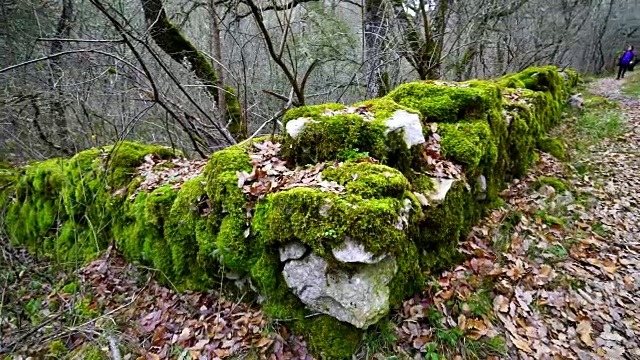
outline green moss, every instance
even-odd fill
[[[72,353],[70,357],[72,359],[95,360],[110,360],[109,356],[97,346],[92,344],[87,344],[89,345],[84,345],[79,348]]]
[[[309,188],[297,188],[267,195],[266,201],[262,201],[257,204],[252,225],[252,232],[261,233],[264,244],[268,246],[295,240],[299,240],[313,248],[318,254],[322,255],[326,254],[325,243],[332,245],[338,242],[338,237],[343,237],[342,229],[336,228],[336,226],[327,221],[321,221],[324,217],[321,212],[322,208],[329,206],[322,213],[329,214],[329,210],[336,211],[338,195]]]
[[[197,234],[196,229],[197,223],[206,221],[201,212],[207,205],[208,197],[204,188],[204,178],[200,176],[185,182],[181,187],[172,206],[164,228],[164,236],[171,251],[174,276],[178,279],[184,280],[188,278],[196,281],[202,281],[206,279],[206,273],[215,272],[216,264],[213,260],[206,264],[207,270],[203,269],[198,261],[199,243],[196,238]]]
[[[237,140],[239,140],[247,136],[246,132],[247,130],[244,125],[242,113],[242,111],[235,92],[234,89],[226,85],[224,94],[226,109],[226,119],[230,120],[227,127]]]
[[[492,165],[496,163],[498,154],[497,146],[494,140],[488,124],[482,121],[476,121],[474,122],[462,122],[454,124],[440,124],[438,128],[441,136],[442,155],[447,158],[462,164],[466,165],[468,169],[475,169],[483,159],[487,165]]]
[[[416,173],[411,178],[411,184],[412,190],[420,193],[425,194],[435,190],[435,186],[433,182],[432,177],[426,174]]]
[[[210,216],[198,219],[195,224],[195,236],[198,246],[197,262],[211,276],[216,277],[218,260],[217,253],[217,245],[216,240],[219,224],[211,219],[218,218],[218,216],[208,215]]]
[[[67,161],[64,167],[65,185],[61,190],[65,211],[69,218],[63,228],[66,232],[61,233],[60,240],[67,246],[58,246],[61,250],[76,247],[84,250],[71,252],[78,255],[82,254],[88,259],[96,256],[97,252],[106,248],[111,237],[111,224],[122,223],[119,218],[124,215],[123,207],[124,199],[111,196],[114,191],[128,187],[135,175],[135,169],[143,163],[147,155],[160,159],[170,159],[180,153],[165,147],[139,144],[125,141],[112,146],[87,150],[79,153]]]
[[[511,118],[511,122],[509,126],[508,148],[509,172],[512,177],[522,177],[533,163],[533,159],[535,143],[535,139],[534,130],[527,124],[533,121],[529,118],[534,115],[527,111],[513,111],[508,114]]]
[[[360,196],[364,198],[389,197],[400,198],[409,187],[409,183],[405,177],[397,170],[387,166],[365,162],[347,162],[340,166],[327,168],[322,173],[323,180],[334,181],[344,186],[348,193]]]
[[[556,191],[560,193],[565,191],[566,189],[567,191],[565,184],[562,180],[556,178],[550,177],[541,177],[537,179],[536,180],[536,181],[531,184],[531,187],[535,190],[539,190],[543,185],[547,185],[553,187]]]
[[[20,172],[12,176],[21,176],[13,182],[5,195],[7,200],[6,207],[6,214],[4,219],[9,237],[13,244],[26,245],[33,252],[51,257],[54,256],[49,251],[53,248],[51,238],[55,238],[57,231],[56,224],[60,221],[64,221],[66,217],[59,194],[64,185],[64,177],[63,173],[64,161],[60,159],[51,159],[46,161],[29,165]],[[44,242],[48,247],[42,247]]]
[[[508,75],[497,81],[501,86],[513,87],[513,85],[524,85],[524,88],[535,91],[537,97],[541,97],[546,98],[541,102],[537,102],[538,111],[543,111],[546,116],[538,119],[545,124],[545,130],[548,129],[546,122],[554,124],[559,120],[561,110],[571,90],[579,82],[579,78],[573,70],[565,71],[567,75],[567,80],[561,75],[558,68],[551,66],[544,67],[530,67],[519,73]]]
[[[565,150],[564,145],[561,140],[546,137],[538,140],[537,145],[538,149],[549,154],[562,161],[566,160]]]
[[[172,189],[171,185],[167,185],[153,190],[148,196],[145,202],[144,213],[145,227],[146,233],[144,238],[143,249],[144,258],[149,259],[155,268],[161,271],[170,279],[173,275],[173,265],[172,252],[167,240],[164,236],[165,223],[170,219],[173,203],[177,195],[176,191]]]
[[[573,90],[584,82],[583,79],[577,71],[573,69],[567,68],[563,70],[563,72],[566,76],[565,87],[565,89],[569,90]]]
[[[238,271],[247,271],[250,267],[251,254],[250,252],[251,248],[245,232],[248,228],[246,217],[231,214],[224,217],[221,224],[219,232],[216,239],[216,245],[220,259],[226,268]]]
[[[354,107],[365,107],[368,111],[373,113],[376,120],[386,120],[392,117],[392,116],[396,111],[401,110],[407,111],[407,112],[419,114],[419,112],[415,110],[397,103],[390,98],[386,97],[359,102],[352,105]]]
[[[367,250],[375,254],[386,252],[402,251],[401,247],[406,241],[406,233],[393,227],[398,222],[399,213],[404,206],[402,200],[393,198],[369,199],[365,200],[359,196],[339,196],[335,194],[307,188],[297,188],[268,195],[267,201],[259,203],[256,208],[256,213],[253,223],[254,232],[262,234],[265,245],[282,243],[297,240],[311,247],[316,254],[323,256],[330,254],[331,248],[340,244],[347,237],[363,244]]]
[[[225,212],[244,212],[243,207],[246,200],[244,195],[238,185],[237,172],[251,172],[250,158],[246,150],[239,146],[235,146],[219,151],[213,154],[205,167],[204,174],[206,182],[205,188],[211,202],[212,210],[212,214],[221,214]],[[212,217],[213,221],[219,220]]]
[[[64,293],[69,294],[73,294],[79,291],[79,285],[75,282],[71,282],[67,284],[60,290]]]
[[[447,267],[454,263],[460,258],[460,254],[457,249],[460,238],[464,235],[463,230],[466,230],[467,224],[467,219],[465,219],[465,206],[474,206],[474,204],[467,204],[467,199],[465,187],[461,182],[457,182],[452,186],[443,202],[437,205],[432,206],[425,210],[425,218],[420,227],[419,234],[416,239],[416,244],[422,252],[420,260],[423,270],[427,270],[434,273]]]
[[[67,346],[60,340],[53,340],[49,345],[49,349],[47,355],[48,357],[56,359],[62,359],[68,352]]]
[[[296,322],[293,330],[304,335],[310,350],[321,359],[351,359],[360,342],[362,335],[357,329],[347,324],[342,323],[331,317],[322,314],[311,321],[306,322],[300,321]]]
[[[361,108],[373,115],[373,121],[370,115],[364,117],[359,114],[334,114],[323,106],[317,106],[298,109],[290,118],[295,119],[301,117],[310,119],[299,134],[294,138],[289,136],[285,137],[283,147],[283,156],[291,165],[303,165],[336,160],[340,161],[351,160],[366,157],[372,157],[406,174],[413,168],[420,168],[419,154],[420,146],[415,146],[409,149],[406,144],[401,130],[388,133],[385,121],[391,117],[395,111],[401,110],[413,113],[419,112],[399,104],[386,97],[353,104],[351,108]],[[345,108],[341,105],[328,104],[328,107]]]
[[[254,263],[251,267],[250,272],[252,278],[261,289],[266,289],[265,293],[269,294],[272,300],[275,298],[281,298],[286,291],[286,286],[284,286],[284,282],[280,275],[284,266],[280,265],[278,253],[275,249],[266,249]]]
[[[291,109],[286,112],[283,117],[283,122],[285,126],[288,121],[300,118],[308,118],[315,119],[324,115],[328,111],[334,111],[346,109],[346,105],[331,103],[319,105],[309,106],[305,106]]]
[[[74,313],[81,317],[86,319],[90,319],[98,317],[100,313],[90,298],[84,298],[74,306]]]
[[[145,237],[148,233],[144,210],[146,206],[146,201],[148,194],[142,192],[136,196],[135,201],[128,201],[123,204],[120,216],[116,217],[112,230],[113,235],[118,249],[129,261],[140,261],[143,257],[143,246]]]
[[[510,74],[503,77],[497,81],[497,84],[502,87],[505,88],[521,89],[525,89],[526,87],[525,83],[521,80],[519,79],[518,74]]]
[[[293,164],[300,165],[310,164],[325,161],[342,160],[339,155],[344,154],[345,150],[357,148],[362,152],[366,152],[371,156],[382,161],[386,160],[387,150],[385,131],[386,127],[382,121],[366,121],[363,117],[353,114],[344,114],[332,116],[322,116],[315,118],[313,122],[308,122],[302,131],[295,139],[288,137],[283,147],[284,158]]]
[[[402,105],[420,112],[428,122],[455,122],[461,119],[473,119],[480,118],[490,109],[500,105],[501,99],[498,86],[489,82],[477,81],[469,82],[460,86],[448,86],[441,82],[426,81],[404,84],[392,91],[387,97]]]

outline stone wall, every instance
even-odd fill
[[[284,115],[285,136],[257,139],[214,153],[208,161],[186,161],[177,150],[127,142],[84,151],[69,159],[52,159],[19,168],[0,167],[0,203],[3,209],[3,222],[13,244],[27,246],[33,253],[61,262],[87,261],[112,245],[129,260],[153,266],[180,288],[202,290],[223,282],[251,291],[272,319],[286,319],[294,331],[306,336],[314,354],[326,358],[350,358],[365,330],[388,314],[392,307],[422,289],[425,274],[446,268],[462,256],[457,250],[458,242],[498,198],[498,193],[512,178],[522,176],[534,162],[536,146],[562,146],[544,135],[560,119],[562,108],[580,79],[575,72],[551,67],[533,68],[492,81],[447,82],[431,81],[404,84],[382,98],[351,105],[329,104],[292,109]]]

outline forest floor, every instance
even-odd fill
[[[640,222],[640,77],[623,82],[603,78],[590,83],[585,94],[588,108],[582,113],[568,116],[552,134],[567,143],[567,155],[563,162],[541,152],[536,165],[525,178],[512,183],[502,194],[503,203],[478,224],[461,247],[468,260],[449,271],[430,277],[423,293],[408,300],[387,319],[366,334],[356,358],[375,359],[640,359]],[[289,333],[285,327],[266,318],[256,307],[239,298],[225,298],[218,290],[207,293],[178,292],[159,284],[155,270],[130,265],[111,252],[71,272],[0,243],[0,359],[52,358],[98,359],[97,354],[113,359],[184,359],[231,358],[310,359],[304,340]],[[605,97],[620,106],[597,100],[594,95]]]

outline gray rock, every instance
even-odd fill
[[[390,305],[389,300],[390,291],[388,285],[397,271],[397,265],[394,257],[387,257],[378,264],[368,265],[363,265],[354,273],[335,271],[327,274],[327,261],[313,253],[302,259],[289,261],[285,266],[283,272],[284,279],[295,295],[312,310],[329,315],[341,321],[349,323],[364,330],[381,319],[389,312]]]
[[[565,85],[568,84],[569,77],[567,73],[565,71],[561,71],[560,70],[559,75],[563,77]]]
[[[421,144],[425,142],[422,130],[422,126],[419,115],[402,110],[396,110],[391,118],[385,121],[387,128],[385,134],[402,129],[404,130],[404,139],[408,149],[415,145]]]
[[[296,241],[285,244],[279,248],[280,260],[281,262],[285,262],[289,260],[295,259],[299,259],[303,257],[307,251],[307,247],[303,244],[299,242]]]
[[[479,200],[483,200],[486,199],[487,193],[486,195],[487,189],[487,185],[486,178],[482,173],[477,179],[480,185],[480,189],[481,193],[477,195]]]
[[[294,138],[298,137],[301,132],[303,131],[305,126],[307,122],[315,122],[314,120],[307,118],[299,118],[290,121],[286,123],[285,129],[288,135]]]
[[[244,274],[237,271],[231,270],[230,271],[226,271],[224,274],[225,277],[230,280],[240,280],[243,276]]]
[[[559,206],[568,206],[574,203],[575,202],[575,198],[574,197],[570,191],[565,191],[564,193],[560,194],[559,193],[555,199]]]
[[[447,194],[457,180],[455,179],[432,178],[435,189],[427,194],[430,200],[438,202],[444,200]]]
[[[345,263],[355,263],[374,264],[378,263],[384,259],[387,255],[376,256],[369,252],[367,252],[362,244],[355,241],[348,237],[347,236],[344,242],[339,248],[332,249],[333,256],[339,261]]]
[[[327,199],[323,205],[321,207],[319,211],[319,213],[322,217],[326,217],[329,215],[329,211],[331,207],[331,200],[329,200]]]
[[[581,93],[579,93],[570,97],[567,102],[571,107],[575,109],[582,110],[584,106],[584,100]]]
[[[396,223],[394,225],[395,228],[401,231],[405,229],[405,225],[406,226],[408,227],[409,223],[409,215],[412,209],[413,209],[411,200],[405,197],[404,202],[404,206],[400,209]]]

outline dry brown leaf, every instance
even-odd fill
[[[494,310],[497,311],[505,313],[508,312],[509,308],[509,300],[505,297],[502,295],[498,295],[494,298],[493,302]]]
[[[515,336],[511,334],[509,334],[509,338],[517,348],[529,354],[532,354],[533,352],[530,347],[528,343],[525,340],[518,336]]]
[[[269,346],[274,343],[273,339],[262,337],[255,345],[256,347],[261,348]]]
[[[588,319],[584,319],[579,322],[576,328],[576,332],[580,335],[580,339],[587,345],[591,347],[595,346],[594,345],[594,341],[591,337],[592,330],[593,332],[591,321]]]

